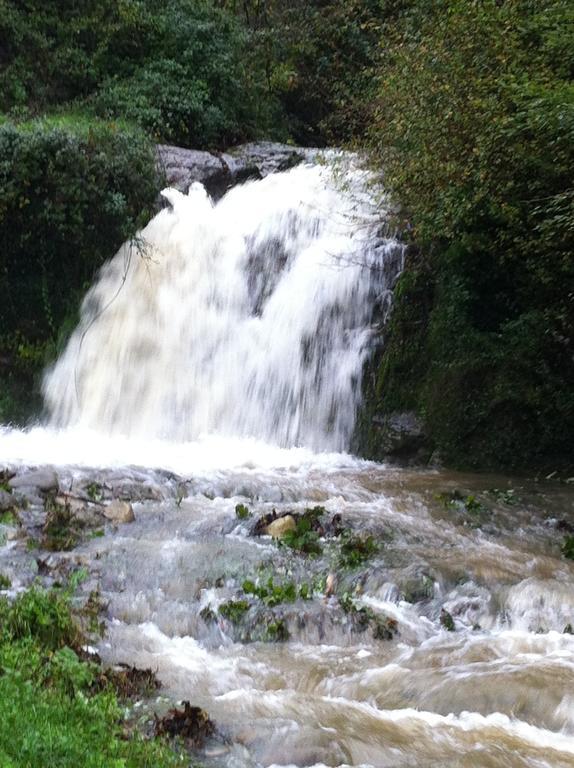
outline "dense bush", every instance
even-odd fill
[[[269,99],[280,101],[285,126],[295,141],[307,145],[336,144],[353,141],[363,134],[370,121],[372,100],[375,94],[374,66],[378,57],[382,21],[388,13],[384,3],[374,0],[299,0],[287,4],[278,0],[247,0],[239,4],[235,0],[224,0],[224,6],[239,17],[248,31],[252,52],[248,64],[251,69],[263,67],[265,85]]]
[[[574,25],[571,4],[558,0],[541,3],[525,0],[471,3],[460,0],[429,0],[423,4],[404,2],[402,11],[386,29],[376,116],[371,129],[371,142],[386,170],[388,183],[405,208],[415,236],[430,259],[434,301],[428,319],[424,359],[430,361],[425,371],[404,372],[416,378],[417,405],[425,414],[433,437],[447,460],[478,466],[518,466],[565,456],[574,441],[574,255],[574,189],[571,182],[574,163]],[[380,387],[380,406],[385,409],[385,387]],[[405,336],[405,325],[394,332]],[[398,354],[391,344],[390,359]]]
[[[97,268],[119,248],[149,216],[157,194],[158,184],[152,147],[142,135],[112,125],[76,120],[40,121],[18,126],[6,122],[0,129],[0,370],[7,370],[17,390],[21,376],[28,379],[41,367],[50,346],[54,346],[67,318],[74,322],[76,309]]]
[[[5,0],[6,11],[0,19],[0,111],[28,109],[36,112],[75,102],[103,117],[128,119],[146,130],[157,140],[197,147],[218,147],[270,130],[273,117],[273,99],[264,88],[258,59],[251,59],[249,72],[246,67],[248,35],[233,15],[204,0],[134,0],[74,3],[70,0],[55,5],[37,0]]]

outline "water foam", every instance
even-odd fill
[[[201,185],[193,184],[187,196],[171,189],[163,193],[172,205],[153,218],[136,243],[128,244],[106,265],[84,301],[81,320],[66,349],[44,383],[44,394],[53,427],[77,427],[109,435],[187,442],[208,434],[230,437],[250,437],[284,447],[303,446],[316,450],[341,451],[349,446],[360,396],[361,373],[372,332],[369,326],[375,301],[387,295],[402,259],[402,246],[394,239],[380,236],[380,218],[368,189],[369,175],[361,170],[347,170],[344,186],[331,166],[307,165],[235,188],[214,205]]]

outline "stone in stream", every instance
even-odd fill
[[[280,517],[273,521],[266,527],[265,532],[266,533],[274,538],[282,539],[287,532],[296,530],[296,523],[294,518],[290,515],[284,515],[286,516]]]
[[[95,508],[83,500],[69,495],[57,496],[55,500],[57,504],[68,507],[74,520],[83,526],[92,527],[101,525],[105,522],[103,508]]]
[[[13,495],[2,489],[0,489],[0,512],[8,511],[12,509],[17,506],[16,501]]]
[[[58,476],[55,471],[47,469],[48,470],[38,470],[25,472],[10,479],[8,484],[11,488],[17,490],[36,489],[41,492],[45,493],[57,490],[59,486]]]
[[[105,517],[115,523],[126,523],[133,522],[135,518],[132,506],[129,502],[118,500],[113,501],[102,510]]]

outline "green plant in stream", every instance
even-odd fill
[[[242,504],[237,504],[235,507],[235,514],[238,520],[243,520],[247,519],[252,515],[249,509],[246,505]]]
[[[257,584],[251,580],[245,580],[242,585],[243,593],[252,595],[258,598],[267,606],[273,607],[282,603],[294,603],[298,597],[304,600],[311,599],[313,590],[309,584],[303,583],[298,586],[292,581],[287,581],[281,584],[275,584],[271,575],[265,584]]]
[[[103,488],[101,484],[94,481],[89,483],[86,487],[86,493],[91,500],[95,502],[101,501],[103,498]]]
[[[391,617],[376,613],[369,606],[358,606],[355,600],[351,597],[349,593],[345,592],[339,598],[339,603],[344,612],[350,617],[354,631],[361,633],[371,628],[373,638],[375,639],[388,641],[393,639],[398,633],[398,624],[396,620]]]
[[[499,502],[509,506],[516,505],[518,501],[515,489],[503,489],[493,488],[487,492],[492,495]]]
[[[455,625],[454,620],[452,616],[449,612],[442,608],[439,619],[440,623],[446,630],[450,632],[454,632],[456,628]]]
[[[241,621],[246,612],[248,611],[250,606],[248,600],[231,600],[220,605],[218,611],[223,617],[235,624]]]
[[[286,546],[294,550],[313,556],[320,556],[323,550],[320,540],[320,533],[321,527],[320,520],[326,511],[324,507],[320,506],[306,509],[296,520],[296,526],[294,530],[287,531],[280,540],[278,538],[278,544]]]
[[[46,519],[43,529],[42,548],[52,551],[67,551],[73,549],[79,542],[81,525],[74,516],[68,503],[62,504],[57,501],[53,496],[47,496],[44,503],[44,507],[46,511]]]
[[[266,624],[265,629],[265,639],[272,642],[286,642],[289,638],[289,633],[286,622],[283,618],[272,617]]]
[[[574,560],[574,535],[570,535],[565,537],[561,548],[562,553],[567,559]]]
[[[17,514],[15,510],[10,509],[0,512],[0,523],[7,525],[15,525],[20,522]]]
[[[372,557],[379,551],[379,546],[371,534],[354,534],[345,530],[341,536],[341,542],[338,560],[339,567],[356,568],[363,564]]]

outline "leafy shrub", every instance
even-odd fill
[[[386,43],[379,62],[380,79],[371,143],[386,171],[387,184],[403,205],[414,237],[423,248],[411,269],[429,268],[432,304],[420,320],[420,333],[409,344],[409,351],[424,350],[408,361],[400,344],[407,337],[405,297],[398,296],[396,310],[401,321],[390,327],[386,370],[396,374],[405,359],[408,370],[402,372],[412,404],[425,415],[431,435],[445,460],[466,466],[522,466],[564,459],[574,438],[574,397],[570,383],[574,376],[574,306],[571,289],[574,279],[574,193],[571,175],[574,158],[572,8],[560,0],[541,5],[531,1],[466,3],[461,0],[398,3],[384,30]],[[379,397],[382,408],[387,407],[384,391]],[[557,60],[555,50],[564,51],[564,59]]]
[[[0,111],[29,109],[35,112],[73,103],[88,107],[105,118],[130,120],[146,130],[157,140],[198,147],[225,145],[252,136],[256,130],[266,130],[273,108],[265,106],[274,99],[263,87],[263,77],[257,61],[252,61],[249,72],[246,67],[248,35],[233,15],[205,0],[136,0],[75,3],[67,0],[57,6],[34,0],[27,0],[25,9],[14,0],[5,0],[6,11],[0,23],[0,35],[5,41],[2,51],[4,61],[0,76]]]
[[[113,125],[71,117],[67,119],[34,121],[18,125],[7,122],[0,126],[0,366],[0,376],[15,379],[14,391],[26,381],[29,391],[32,377],[42,367],[66,325],[73,327],[80,300],[96,271],[149,216],[157,194],[158,182],[153,152],[147,140],[137,132]]]

